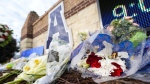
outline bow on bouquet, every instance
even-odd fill
[[[110,80],[117,79],[122,77],[126,77],[135,73],[143,66],[139,65],[142,63],[142,58],[145,45],[145,40],[147,37],[145,32],[144,29],[140,28],[137,24],[133,23],[133,19],[129,17],[130,18],[126,17],[127,18],[117,20],[113,20],[110,25],[105,30],[104,28],[104,33],[97,32],[81,44],[72,52],[72,56],[71,67],[74,68],[75,68],[81,72],[83,77],[90,77],[94,78],[94,81],[98,83]]]
[[[12,32],[12,30],[9,30],[8,26],[6,25],[0,24],[0,47],[4,47],[6,45],[11,41],[12,37],[11,38]]]

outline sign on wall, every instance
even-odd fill
[[[71,29],[68,28],[66,22],[64,15],[64,6],[63,1],[58,5],[51,11],[50,11],[48,19],[49,19],[48,34],[48,35],[46,43],[46,49],[49,49],[50,44],[52,40],[52,38],[54,34],[58,34],[58,37],[62,40],[63,40],[67,42],[72,46],[73,42],[72,41],[72,36]]]
[[[103,26],[104,26],[108,24],[114,19],[123,18],[121,17],[128,16],[132,16],[134,18],[135,22],[136,22],[142,27],[147,28],[145,27],[150,27],[150,0],[97,0],[100,2],[98,2],[100,6],[101,17]]]

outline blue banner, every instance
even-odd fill
[[[26,50],[21,53],[21,57],[28,57],[30,54],[35,53],[40,56],[44,54],[44,46],[38,46],[40,47],[33,48]]]

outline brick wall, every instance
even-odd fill
[[[48,28],[48,13],[54,8],[61,2],[63,1],[61,0],[58,1],[58,2],[53,5],[50,9],[37,20],[32,24],[33,26],[33,38],[37,37],[38,36],[44,32],[46,32]]]
[[[77,47],[80,42],[81,44],[80,38],[79,40],[78,34],[79,32],[83,32],[87,33],[88,36],[89,32],[93,32],[100,29],[100,25],[99,18],[98,14],[97,5],[96,3],[93,3],[91,4],[87,7],[77,13],[70,17],[66,19],[68,27],[72,29],[73,39],[74,44],[74,48],[75,48]]]
[[[41,46],[46,46],[47,36],[47,31],[43,33],[34,38],[33,41],[32,47],[34,48],[35,47]],[[43,47],[45,48],[47,47]],[[44,50],[45,50],[46,49],[44,49]],[[44,52],[45,54],[45,51]]]
[[[24,37],[27,33],[27,25],[26,27],[27,22],[28,21],[26,21],[22,29],[21,30],[21,37],[24,38]],[[21,40],[22,40],[22,39],[21,38]]]
[[[76,6],[83,1],[85,0],[64,0],[64,9],[65,7],[64,11],[66,12],[71,10],[72,8]]]
[[[20,52],[22,52],[22,51],[27,49],[32,48],[32,44],[33,34],[33,24],[32,26],[33,22],[35,22],[39,17],[36,12],[32,11],[28,14],[28,15],[24,25],[21,31],[21,37],[20,48]]]
[[[95,1],[97,0],[65,0],[64,3],[65,7],[64,5],[65,9],[65,15],[66,19],[72,16],[82,10],[87,7],[93,3],[97,2]]]
[[[65,13],[65,17],[66,19],[74,15],[75,14],[76,14],[85,8],[92,4],[96,2],[96,0],[68,0],[64,0]],[[33,24],[33,38],[41,34],[46,31],[47,31],[48,25],[48,13],[50,10],[51,12],[52,8],[56,7],[58,3],[59,4],[62,0],[60,0],[49,10],[35,22]],[[73,1],[71,6],[69,3],[71,3],[71,1]],[[70,8],[67,8],[68,7]]]
[[[33,24],[33,38],[34,38],[46,31],[47,31],[48,23],[48,15],[45,16],[39,21],[35,24]]]
[[[32,27],[33,25],[33,42],[32,47],[35,47],[43,45],[45,46],[47,36],[48,24],[48,13],[54,8],[62,1],[64,1],[65,18],[66,18],[67,23],[68,27],[72,29],[73,33],[73,37],[74,43],[77,43],[75,44],[74,45],[75,48],[78,44],[80,42],[76,39],[79,39],[77,38],[77,34],[78,30],[85,31],[83,30],[89,29],[86,31],[90,30],[94,30],[93,31],[98,29],[100,27],[98,13],[97,7],[96,0],[59,0],[56,4],[52,5],[54,6],[52,7],[44,14],[37,20],[33,22]],[[25,34],[22,34],[22,38],[24,37],[23,35]],[[23,29],[21,30],[24,30],[24,26]]]
[[[20,45],[20,52],[24,51],[24,50],[32,48],[33,42],[32,43],[33,39],[29,38],[23,38],[25,39],[21,40]]]
[[[36,12],[32,11],[28,14],[28,15],[24,25],[23,26],[22,30],[21,31],[21,40],[23,40],[25,38],[33,38],[33,25],[32,27],[33,22],[35,22],[39,17]]]

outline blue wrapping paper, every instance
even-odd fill
[[[99,51],[101,50],[106,47],[103,45],[103,41],[109,42],[109,43],[113,44],[114,48],[113,46],[113,51],[124,51],[128,52],[129,56],[131,57],[132,55],[137,56],[138,56],[138,54],[142,52],[140,52],[142,45],[143,44],[140,44],[136,47],[134,49],[132,42],[128,41],[129,40],[122,41],[122,42],[118,44],[114,44],[111,37],[109,35],[105,34],[98,34],[97,36],[91,44],[94,46],[99,46],[98,52]],[[136,74],[141,74],[141,72],[143,72],[147,74],[150,73],[150,38],[149,38],[144,42],[145,44],[143,51],[142,58],[142,62],[140,63],[140,67],[138,71],[133,76],[136,80],[136,78],[138,79]],[[83,42],[72,52],[71,57],[72,60],[74,56],[75,57],[80,51],[83,46]],[[126,64],[127,68],[131,68],[130,63],[130,59],[121,59],[126,61]]]

